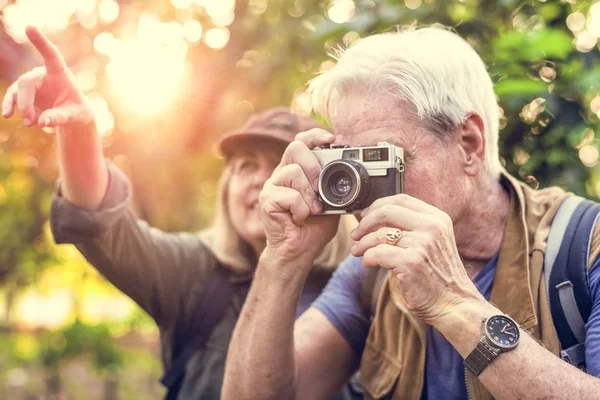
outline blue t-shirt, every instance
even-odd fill
[[[370,325],[370,317],[364,309],[360,300],[361,290],[361,282],[366,270],[362,265],[362,258],[349,256],[338,268],[320,296],[312,305],[318,309],[330,320],[359,356],[363,352]],[[423,395],[423,399],[468,399],[465,383],[463,359],[443,335],[429,326],[427,332],[427,346],[425,384]],[[600,256],[590,270],[589,281],[592,300],[592,310],[586,328],[586,365],[589,374],[600,378]],[[497,260],[497,255],[482,269],[473,282],[486,299],[490,298]]]

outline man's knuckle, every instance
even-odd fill
[[[306,146],[303,141],[299,140],[294,140],[289,144],[287,150],[286,148],[286,152],[289,152],[290,155],[294,155],[306,149]]]
[[[397,195],[396,199],[399,204],[404,204],[409,198],[409,196],[405,193],[401,193]]]
[[[289,164],[284,167],[288,176],[292,177],[296,177],[301,175],[302,173],[302,169],[299,164],[295,163],[291,163],[293,164]]]
[[[383,223],[388,222],[391,216],[391,211],[389,206],[383,206],[379,208],[379,212],[377,216],[379,218],[377,218],[380,223]]]

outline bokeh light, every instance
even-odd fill
[[[342,41],[346,47],[347,45],[348,47],[357,42],[360,40],[360,35],[359,33],[354,31],[350,31],[343,36]]]
[[[68,25],[72,15],[77,11],[77,0],[71,0],[52,1],[38,0],[21,0],[19,2],[7,5],[2,11],[4,24],[7,31],[17,42],[22,43],[26,42],[25,27],[28,25],[34,25],[45,31],[55,31],[64,30]]]
[[[187,20],[183,25],[183,33],[185,38],[188,42],[193,43],[197,42],[201,39],[202,35],[203,28],[199,21],[195,20]]]
[[[307,90],[303,90],[296,93],[292,102],[291,109],[295,112],[302,115],[310,115],[312,108],[312,104],[310,99],[310,95]]]
[[[322,62],[319,67],[319,72],[323,72],[327,71],[331,69],[336,65],[333,61],[329,60],[325,60],[327,61]]]
[[[262,14],[267,10],[268,4],[268,0],[249,0],[249,11],[251,14],[258,15]]]
[[[345,23],[351,21],[355,14],[356,8],[354,1],[350,0],[334,0],[328,9],[327,13],[330,20],[336,23],[340,24]]]
[[[543,81],[548,82],[552,82],[556,77],[556,70],[553,68],[549,66],[545,66],[540,69],[539,74],[540,77]]]
[[[515,151],[514,156],[514,160],[513,160],[516,165],[521,166],[525,164],[530,158],[530,154],[518,147]]]
[[[127,39],[118,39],[106,32],[99,34],[94,41],[94,48],[100,53],[108,55],[110,60],[106,68],[106,74],[117,97],[123,106],[140,114],[148,116],[162,112],[171,104],[184,72],[185,62],[188,48],[184,38],[184,29],[178,21],[162,22],[156,15],[149,13],[143,13],[139,20],[135,37]]]
[[[115,123],[113,114],[109,111],[108,104],[105,99],[98,94],[92,94],[88,96],[88,97],[96,119],[97,130],[101,136],[107,136],[111,133],[114,128]]]
[[[223,27],[217,27],[206,31],[204,38],[206,45],[214,49],[219,49],[224,48],[227,44],[230,37],[230,33],[228,29]]]
[[[422,3],[422,0],[404,0],[404,2],[407,8],[414,10],[420,7]]]
[[[114,22],[118,18],[120,10],[119,4],[114,0],[103,0],[99,3],[98,10],[98,16],[101,22],[105,24],[110,24]]]
[[[592,50],[595,46],[597,42],[597,38],[593,35],[587,30],[583,30],[577,34],[575,44],[578,51],[583,52],[588,52]]]
[[[581,161],[586,167],[590,167],[594,166],[598,163],[599,155],[600,155],[598,150],[595,146],[591,145],[584,145],[579,151],[579,157]]]
[[[590,103],[590,108],[592,112],[596,114],[596,113],[600,112],[600,96],[597,96],[593,98]]]
[[[568,28],[575,33],[576,33],[584,29],[586,20],[585,16],[582,12],[578,11],[571,14],[567,17],[566,22]]]
[[[545,111],[545,106],[546,100],[542,98],[536,98],[530,103],[525,105],[522,109],[520,116],[525,122],[530,124],[534,122],[541,113]]]
[[[45,295],[35,291],[28,291],[20,298],[15,307],[15,314],[18,318],[18,322],[30,328],[38,328],[55,329],[66,324],[70,316],[72,308],[72,297],[70,292],[63,290],[55,290]]]
[[[86,70],[75,73],[76,77],[78,83],[80,87],[84,92],[88,92],[93,89],[94,89],[97,83],[96,74],[95,72],[89,70]]]
[[[213,23],[217,26],[224,27],[228,26],[232,24],[235,18],[235,14],[233,10],[228,10],[228,11],[218,15],[212,17],[211,19]]]
[[[192,0],[171,0],[171,3],[175,8],[180,9],[185,9],[191,6],[192,4]]]
[[[229,13],[233,11],[235,7],[235,0],[204,0],[203,5],[207,13],[211,18],[216,19],[220,18],[223,15]]]
[[[103,54],[107,54],[112,47],[114,39],[114,36],[109,32],[101,32],[94,38],[93,42],[94,48],[98,53]]]

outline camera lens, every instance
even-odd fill
[[[351,160],[334,160],[324,167],[319,178],[319,193],[323,201],[333,208],[349,210],[358,209],[370,191],[370,187],[368,174],[365,168],[358,162]]]
[[[343,197],[347,195],[350,191],[352,187],[352,180],[348,173],[344,171],[338,171],[332,175],[329,181],[330,185],[331,192],[336,196]]]

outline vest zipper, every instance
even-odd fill
[[[411,314],[407,312],[404,312],[413,327],[417,333],[421,343],[421,360],[419,372],[419,377],[418,381],[420,386],[418,391],[419,395],[419,400],[421,396],[423,391],[424,378],[424,374],[426,359],[426,338],[424,338],[419,325],[413,318]]]
[[[472,399],[472,396],[468,381],[467,370],[465,366],[464,371],[464,377],[467,394],[467,397],[469,400]]]

